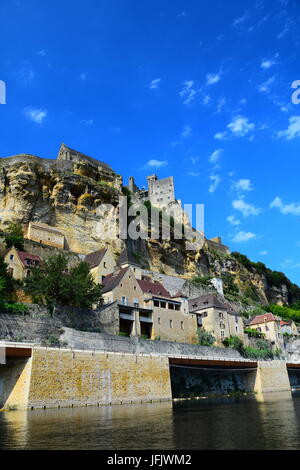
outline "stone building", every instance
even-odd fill
[[[92,274],[94,279],[97,284],[101,284],[104,277],[113,272],[116,266],[116,262],[112,253],[110,249],[104,248],[88,254],[83,260],[89,264],[91,274]]]
[[[280,324],[281,318],[276,316],[271,313],[264,313],[266,314],[256,316],[250,321],[249,326],[251,328],[256,329],[264,334],[267,340],[271,341],[276,348],[282,349],[284,348],[283,335]]]
[[[286,333],[289,335],[298,336],[299,334],[298,329],[294,321],[293,320],[287,321],[281,320],[280,323],[281,331],[283,334]]]
[[[8,267],[8,271],[11,276],[12,277],[17,280],[23,280],[29,276],[32,268],[40,264],[41,260],[39,256],[22,251],[18,250],[14,247],[11,247],[6,253],[3,260],[7,263]]]
[[[184,309],[184,305],[180,296],[174,297],[158,282],[152,282],[150,278],[137,279],[131,267],[127,266],[119,269],[112,274],[103,279],[103,297],[105,302],[111,313],[111,323],[117,326],[114,334],[122,334],[130,336],[140,335],[153,339],[158,338],[162,340],[192,343],[196,335],[196,317],[189,314],[187,308]],[[114,303],[114,310],[110,305]],[[105,315],[105,308],[102,313]]]
[[[189,300],[189,312],[197,316],[197,324],[198,328],[202,328],[207,331],[212,333],[216,340],[216,344],[221,347],[225,338],[232,336],[237,336],[244,342],[245,338],[244,331],[244,326],[242,317],[231,308],[225,301],[221,301],[217,295],[211,293]]]
[[[27,239],[43,244],[51,246],[56,248],[63,249],[65,248],[65,235],[61,231],[56,228],[43,223],[33,221],[29,223],[27,235]]]

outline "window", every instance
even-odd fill
[[[178,311],[180,310],[180,305],[176,304],[175,305],[175,310]]]
[[[159,307],[159,301],[155,300],[154,301],[154,305],[155,307]]]
[[[219,312],[219,318],[223,318],[223,313],[221,312]]]
[[[134,301],[134,307],[137,307],[138,309],[139,305],[139,300],[135,298]]]
[[[221,330],[220,333],[222,341],[225,337],[225,331]]]
[[[160,307],[162,308],[166,308],[166,302],[162,301],[160,303]]]
[[[239,329],[237,324],[235,327],[236,331],[237,334]]]
[[[185,322],[181,321],[181,330],[184,330],[184,323]]]
[[[134,286],[134,290],[136,290],[136,286]]]
[[[12,253],[10,256],[10,260],[13,260],[14,259],[14,255]]]
[[[170,328],[173,328],[173,320],[170,320]]]
[[[169,302],[168,307],[169,309],[174,310],[174,304],[170,303]]]
[[[158,318],[158,324],[160,325],[161,324],[161,320],[159,316]]]
[[[124,305],[127,305],[127,298],[124,296],[122,296],[122,301],[120,302]]]
[[[106,262],[104,262],[103,265],[104,268],[106,268]]]

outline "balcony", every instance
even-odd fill
[[[152,316],[149,317],[140,315],[139,318],[140,322],[142,322],[153,323]]]

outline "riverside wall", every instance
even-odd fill
[[[172,400],[168,358],[164,356],[138,355],[128,354],[58,350],[51,348],[33,348],[31,359],[14,359],[8,358],[7,365],[0,365],[0,408],[27,408],[62,407],[135,403]]]

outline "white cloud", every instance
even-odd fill
[[[201,173],[197,172],[189,172],[188,175],[191,176],[196,177],[200,176]]]
[[[215,112],[219,113],[221,112],[226,103],[226,99],[225,98],[221,98],[221,100],[220,98],[217,104],[217,111]]]
[[[185,81],[183,84],[183,88],[179,93],[179,94],[183,100],[183,104],[187,105],[191,103],[195,98],[197,93],[195,89],[193,88],[194,86],[194,81],[190,80],[189,81]]]
[[[219,132],[214,135],[214,138],[217,140],[225,140],[227,135],[227,132],[225,131],[223,132]]]
[[[209,188],[209,192],[212,193],[214,193],[219,185],[219,184],[221,181],[221,179],[219,175],[212,175],[209,177],[212,182],[212,183]]]
[[[151,167],[159,168],[167,166],[168,162],[166,161],[162,161],[154,159],[152,159],[147,162],[146,166]]]
[[[192,164],[196,164],[199,160],[199,156],[193,156],[189,157],[189,158],[192,163]]]
[[[232,241],[237,243],[241,242],[245,242],[256,238],[256,236],[254,233],[250,232],[239,231],[232,239]]]
[[[291,140],[297,137],[300,137],[300,116],[293,116],[289,118],[289,125],[287,129],[278,132],[277,136],[280,138],[282,137],[288,139],[286,140]]]
[[[239,27],[245,22],[248,17],[248,11],[246,10],[243,16],[235,18],[233,24],[234,27]]]
[[[264,256],[268,254],[268,251],[264,250],[263,250],[258,253],[263,256]]]
[[[222,149],[218,149],[216,150],[211,154],[209,158],[209,162],[214,164],[218,162],[224,150]]]
[[[190,125],[185,125],[183,128],[181,135],[182,138],[184,139],[190,137],[192,134],[192,129]]]
[[[17,78],[22,84],[27,86],[32,84],[33,81],[35,77],[35,74],[30,63],[27,61],[26,60],[18,71],[17,70],[16,76]]]
[[[259,91],[261,92],[270,93],[270,88],[272,84],[273,84],[275,80],[275,76],[272,76],[258,87]]]
[[[208,73],[206,77],[206,81],[207,85],[210,85],[215,84],[219,82],[221,78],[221,72],[217,73]]]
[[[161,82],[161,79],[159,78],[152,80],[150,84],[149,85],[149,89],[151,90],[158,89],[159,86]]]
[[[286,215],[288,214],[300,216],[300,203],[296,203],[284,204],[281,198],[277,196],[270,204],[270,208],[275,208],[279,209],[282,214]]]
[[[249,133],[249,132],[255,128],[255,125],[249,121],[249,119],[243,116],[240,115],[233,118],[232,122],[230,122],[227,126],[228,129],[235,135],[239,137],[242,137]]]
[[[82,72],[79,76],[79,78],[81,81],[85,81],[87,77],[87,76],[86,72]]]
[[[247,179],[241,179],[233,183],[233,188],[238,191],[250,191],[253,189],[252,185],[251,180]]]
[[[274,58],[268,58],[270,59],[266,59],[262,60],[261,64],[261,68],[266,70],[270,68],[277,63],[276,59]],[[279,55],[277,54],[274,56],[276,57]]]
[[[244,217],[248,217],[248,216],[252,215],[256,216],[260,214],[261,210],[262,209],[256,208],[253,204],[249,204],[245,202],[243,198],[239,198],[241,199],[234,200],[232,203],[233,208],[241,212]]]
[[[226,220],[232,225],[235,226],[240,225],[241,222],[233,215],[229,216],[228,216]]]
[[[46,55],[46,51],[43,49],[41,50],[39,50],[36,54],[43,57]]]
[[[28,107],[23,110],[25,116],[30,120],[36,123],[40,124],[43,122],[47,115],[47,111],[46,110],[31,108],[33,107]]]
[[[90,120],[84,120],[80,121],[80,124],[82,124],[86,126],[90,126],[94,124],[94,120],[92,119],[88,119]]]

